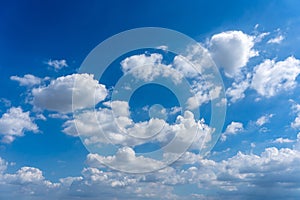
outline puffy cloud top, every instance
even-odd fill
[[[255,37],[246,34],[241,31],[228,31],[217,34],[213,35],[209,43],[209,49],[216,64],[220,67],[224,68],[225,74],[230,77],[232,77],[239,73],[240,69],[246,65],[251,57],[258,55],[258,52],[253,49],[255,43],[254,41]]]

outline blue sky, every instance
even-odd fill
[[[32,1],[0,2],[0,153],[0,199],[191,199],[298,199],[300,195],[300,100],[298,92],[300,88],[300,38],[298,34],[300,27],[299,2],[290,0],[284,1],[159,1],[152,2],[96,1]],[[183,55],[168,51],[169,45],[163,44],[158,48],[143,48],[121,54],[108,66],[87,66],[107,69],[98,81],[93,74],[85,73],[84,62],[89,59],[88,55],[100,43],[121,32],[142,27],[155,27],[175,30],[193,39],[195,43],[182,49]],[[113,52],[137,38],[128,38],[97,55],[98,61],[107,59],[109,51]],[[206,72],[208,66],[220,73],[222,82],[216,82]],[[175,138],[175,146],[152,154],[147,154],[161,149]],[[223,116],[222,111],[214,118],[217,123],[211,124],[214,110],[227,109]],[[221,132],[215,131],[217,124],[223,125]],[[144,85],[133,90],[139,83]],[[204,54],[201,49],[208,50]]]

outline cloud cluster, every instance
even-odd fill
[[[139,199],[143,198],[154,199],[190,199],[202,197],[204,199],[219,199],[220,195],[226,199],[247,199],[251,198],[260,199],[295,199],[299,194],[300,184],[298,180],[300,177],[300,154],[299,150],[286,148],[279,149],[272,147],[266,149],[261,153],[257,155],[253,154],[247,154],[239,152],[232,157],[219,161],[215,161],[208,158],[204,159],[191,152],[184,154],[183,158],[185,162],[197,164],[184,169],[180,168],[176,170],[176,165],[168,167],[154,173],[142,174],[127,174],[122,172],[101,170],[102,165],[98,165],[97,160],[100,156],[93,154],[88,154],[87,159],[88,167],[83,169],[81,176],[61,178],[58,183],[53,183],[45,179],[41,170],[31,167],[23,167],[14,174],[9,174],[5,172],[8,165],[6,161],[0,158],[0,184],[6,187],[0,187],[6,190],[17,189],[12,195],[20,196],[43,199],[52,199],[54,194],[56,198],[62,198],[66,199],[73,198],[96,199],[100,197],[106,199]],[[136,159],[135,167],[140,164],[137,157],[133,153],[132,149],[127,148],[120,150],[120,156],[113,157],[112,161],[117,162],[118,159]],[[184,196],[175,193],[175,189],[186,184],[199,188],[193,192]],[[5,193],[1,193],[0,196],[4,197]],[[300,140],[296,140],[298,144]]]
[[[8,163],[1,158],[0,159],[0,198],[3,199],[23,199],[27,200],[32,199],[36,200],[39,199],[49,199],[53,198],[53,193],[59,193],[61,187],[62,189],[62,184],[58,183],[53,183],[45,179],[41,170],[37,168],[25,166],[21,168],[15,173],[7,173],[6,170]],[[55,197],[58,198],[58,196]]]
[[[147,121],[139,122],[135,122],[131,119],[129,109],[128,102],[122,101],[113,101],[110,103],[103,103],[111,107],[105,108],[100,108],[96,110],[85,110],[75,116],[75,119],[71,119],[66,121],[63,126],[64,128],[63,132],[72,136],[78,136],[78,132],[84,139],[83,142],[87,145],[104,143],[105,144],[111,143],[116,145],[120,144],[133,147],[146,142],[158,142],[167,143],[168,141],[176,136],[177,148],[181,146],[186,146],[194,140],[196,144],[191,148],[201,149],[201,145],[198,144],[202,142],[205,136],[207,141],[214,130],[206,125],[203,120],[195,120],[192,112],[186,111],[182,115],[178,115],[174,124],[168,123],[165,120],[156,118],[152,118]],[[169,149],[169,151],[176,151],[176,149]],[[196,134],[196,138],[192,137]]]

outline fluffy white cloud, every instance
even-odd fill
[[[112,104],[114,108],[113,109],[117,111],[115,116],[111,108],[100,108],[96,110],[86,110],[82,112],[75,116],[75,119],[71,119],[65,122],[63,126],[64,128],[63,132],[69,135],[74,136],[78,136],[78,133],[85,138],[84,143],[88,145],[93,144],[98,144],[111,142],[114,144],[133,145],[139,143],[137,140],[123,133],[125,132],[127,127],[134,124],[127,114],[130,112],[125,108],[128,108],[128,102],[116,102]]]
[[[290,90],[294,88],[296,84],[296,79],[300,72],[300,61],[293,57],[289,57],[284,60],[276,62],[268,59],[254,68],[254,72],[251,84],[251,88],[255,89],[259,94],[268,98],[274,96],[278,93],[282,91],[286,91]]]
[[[33,167],[23,167],[17,171],[16,174],[6,174],[6,176],[5,177],[8,182],[15,183],[25,184],[34,183],[39,183],[43,181],[45,179],[43,175],[41,170]]]
[[[224,68],[225,74],[230,77],[232,77],[239,73],[242,67],[246,66],[250,58],[258,55],[258,52],[253,49],[255,37],[246,34],[241,31],[226,31],[228,32],[223,32],[212,36],[209,42],[209,49],[216,64],[220,67]]]
[[[242,123],[238,122],[230,122],[232,123],[228,125],[225,131],[221,136],[221,141],[225,141],[226,140],[228,135],[234,135],[238,133],[243,131],[244,130],[243,125]]]
[[[148,121],[138,122],[133,122],[129,115],[129,108],[127,102],[113,101],[112,103],[103,103],[114,108],[100,108],[96,111],[90,110],[86,110],[75,116],[75,120],[71,119],[65,122],[63,126],[64,127],[63,132],[72,136],[78,136],[78,132],[84,138],[83,142],[87,145],[104,144],[111,143],[113,144],[133,147],[144,143],[151,142],[168,143],[170,139],[176,136],[177,140],[172,141],[177,144],[172,146],[175,148],[169,148],[168,151],[175,152],[179,149],[192,144],[191,148],[200,150],[207,141],[208,143],[214,130],[205,124],[203,120],[195,120],[192,112],[186,111],[183,116],[179,115],[174,124],[169,124],[162,119],[152,118]]]
[[[19,82],[20,86],[30,86],[39,85],[41,83],[42,79],[33,75],[29,74],[27,74],[22,77],[16,76],[11,76],[10,78],[11,80]]]
[[[66,60],[62,59],[63,60],[52,60],[50,59],[47,63],[49,66],[54,68],[55,71],[56,69],[56,71],[68,66]]]
[[[300,170],[298,166],[300,162],[300,155],[298,151],[286,148],[280,149],[274,147],[268,148],[259,155],[250,154],[244,154],[240,152],[236,155],[228,159],[218,162],[206,159],[199,160],[199,168],[193,167],[181,172],[181,176],[186,180],[192,180],[188,184],[196,183],[200,189],[217,192],[218,196],[213,195],[210,197],[218,199],[219,194],[226,199],[246,199],[250,198],[259,199],[283,199],[281,198],[292,199],[300,195],[300,185],[298,180],[300,175]],[[272,189],[272,192],[266,192]],[[207,198],[211,196],[210,195],[205,197]]]
[[[133,188],[129,186],[141,187],[141,183],[147,183],[147,185],[154,183],[161,186],[166,185],[178,187],[178,186],[188,184],[197,186],[199,190],[205,192],[199,194],[205,199],[219,199],[220,193],[224,199],[246,199],[251,197],[256,199],[265,198],[263,199],[284,198],[290,199],[300,195],[299,191],[300,187],[299,181],[300,171],[299,167],[300,161],[300,156],[299,151],[286,148],[279,149],[272,147],[264,150],[260,155],[250,154],[246,154],[239,152],[234,156],[225,160],[217,161],[202,158],[195,154],[188,152],[182,158],[184,163],[189,163],[193,164],[197,163],[197,167],[193,166],[187,169],[183,169],[176,170],[170,167],[156,172],[144,175],[136,175],[132,176],[124,174],[124,179],[130,181],[120,181],[113,184],[126,186],[126,188]],[[93,175],[95,181],[98,180],[104,182],[104,176],[106,181],[110,179],[103,174],[109,174],[95,169],[93,174],[98,173],[99,177]],[[272,193],[266,191],[272,188]],[[185,199],[192,199],[188,195]],[[181,195],[179,198],[184,199]],[[215,196],[216,192],[219,196]],[[118,176],[122,176],[120,173]],[[112,177],[111,173],[109,176]]]
[[[2,142],[6,143],[10,143],[14,141],[16,137],[18,137],[23,136],[25,131],[30,131],[37,132],[38,128],[36,124],[34,123],[30,117],[30,112],[23,112],[22,108],[18,107],[12,107],[5,113],[4,113],[0,119],[0,136],[2,136]]]
[[[175,84],[176,83],[180,83],[182,78],[183,78],[182,74],[180,73],[176,70],[170,65],[166,65],[162,63],[163,57],[161,54],[153,53],[154,54],[146,55],[147,54],[136,55],[129,57],[125,59],[121,62],[121,65],[123,73],[127,74],[128,73],[132,74],[135,78],[146,81],[151,81],[160,76],[167,78],[172,78]]]
[[[266,43],[271,44],[279,44],[284,40],[284,36],[280,35],[278,35],[278,36],[267,41],[269,42]]]
[[[98,83],[98,81],[94,79],[93,75],[87,74],[73,74],[71,75],[63,76],[51,81],[49,85],[36,88],[32,90],[33,99],[33,103],[36,107],[49,110],[63,113],[67,113],[72,112],[72,106],[74,110],[87,108],[92,107],[99,102],[105,99],[107,95],[107,91],[104,85]],[[71,101],[73,96],[73,102]]]
[[[119,149],[116,155],[112,156],[104,157],[97,154],[89,154],[87,158],[87,162],[89,163],[91,162],[98,167],[102,165],[103,163],[108,165],[114,168],[116,165],[118,170],[126,172],[135,172],[137,173],[147,171],[152,171],[153,169],[157,169],[163,167],[164,165],[162,162],[142,156],[136,156],[135,152],[132,148],[126,147],[124,147]],[[96,161],[98,161],[97,165]]]
[[[270,117],[271,118],[275,115],[271,114],[266,114],[268,115],[264,115],[257,119],[257,122],[256,120],[255,124],[260,127],[269,122],[270,121]]]

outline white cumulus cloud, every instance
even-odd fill
[[[296,79],[300,72],[300,60],[296,59],[296,58],[291,56],[282,61],[275,62],[275,60],[270,60],[268,59],[254,68],[254,72],[251,84],[251,88],[255,89],[259,94],[268,98],[274,96],[282,91],[286,91],[290,90],[294,88],[296,84]]]
[[[224,68],[225,74],[230,77],[237,75],[240,71],[242,67],[246,66],[250,58],[258,55],[257,51],[253,49],[255,43],[254,41],[255,37],[246,34],[241,31],[227,31],[225,32],[219,33],[212,36],[209,42],[209,49],[215,62],[219,67]]]
[[[19,107],[12,107],[5,113],[4,113],[0,119],[0,135],[2,138],[2,142],[6,143],[10,143],[14,141],[16,137],[20,137],[23,136],[25,131],[30,131],[35,132],[39,131],[37,126],[32,120],[30,117],[30,112],[25,112]]]
[[[74,110],[87,108],[92,107],[99,102],[105,99],[107,95],[107,91],[104,85],[98,83],[98,81],[94,79],[93,75],[87,74],[73,74],[71,75],[63,76],[51,81],[49,85],[36,88],[32,89],[33,101],[33,105],[39,108],[63,113],[67,113],[72,112],[72,105]],[[72,102],[72,96],[73,98],[73,105]]]
[[[146,55],[147,54],[136,55],[128,57],[121,62],[121,65],[123,73],[127,74],[127,73],[131,74],[136,78],[146,81],[151,81],[158,77],[171,78],[172,78],[173,82],[176,83],[180,83],[182,78],[183,78],[182,74],[177,71],[170,65],[166,65],[162,63],[163,57],[161,54],[153,53],[154,54]]]
[[[29,74],[27,74],[22,77],[16,76],[11,76],[10,78],[11,80],[19,82],[20,86],[30,86],[39,85],[41,83],[42,79],[33,75]]]
[[[139,172],[142,171],[150,171],[154,169],[160,168],[164,166],[162,162],[142,156],[137,156],[132,148],[128,147],[124,147],[119,149],[116,154],[117,155],[104,157],[97,154],[89,154],[87,158],[88,163],[92,162],[97,165],[94,166],[100,166],[104,163],[108,164],[110,166],[117,166],[119,170],[127,172],[128,171],[132,172],[133,171]],[[97,164],[94,162],[98,161],[98,163]]]

